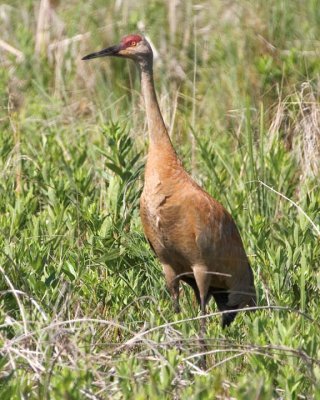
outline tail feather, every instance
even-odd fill
[[[214,298],[218,308],[220,312],[221,311],[233,310],[237,308],[237,306],[232,307],[228,305],[229,296],[229,292],[224,289],[218,288],[210,288],[210,293]],[[226,313],[222,314],[222,328],[224,328],[228,326],[232,323],[235,318],[237,314],[237,311],[232,311],[234,312]]]
[[[237,304],[231,305],[229,304],[230,300],[230,291],[222,288],[210,287],[206,300],[206,304],[209,301],[211,296],[213,296],[217,305],[219,311],[235,310],[243,304]],[[222,314],[222,328],[229,326],[233,321],[237,315],[238,311],[227,312]],[[185,276],[180,279],[182,280],[193,288],[196,297],[199,304],[200,304],[200,298],[199,291],[197,287],[195,279],[193,277]],[[251,299],[247,305],[252,305],[255,301],[255,295],[253,294]]]

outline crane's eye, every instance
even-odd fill
[[[136,44],[136,41],[132,41],[130,44],[130,46],[136,46],[137,42]]]

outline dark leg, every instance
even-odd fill
[[[194,277],[182,276],[181,279],[183,281],[189,285],[190,286],[191,286],[194,291],[194,293],[196,297],[197,301],[200,307],[200,295],[199,290],[198,288],[195,280]]]
[[[204,301],[201,301],[200,293],[196,282],[195,279],[196,278],[184,276],[180,278],[183,281],[193,288],[197,301],[200,307],[201,313],[203,315],[207,314],[206,313],[206,306],[212,295],[211,291],[208,291],[205,297]],[[202,321],[206,321],[203,319],[200,321],[203,323]]]
[[[195,279],[199,294],[201,314],[202,316],[206,315],[206,306],[207,302],[210,297],[209,286],[210,288],[210,277],[208,274],[208,268],[203,265],[194,265],[193,268],[194,277]],[[200,321],[200,335],[199,333],[200,338],[199,342],[201,351],[204,353],[208,350],[205,342],[206,324],[206,318],[202,318]],[[200,358],[200,365],[202,369],[206,369],[206,353]]]
[[[180,312],[179,299],[179,279],[175,271],[170,265],[164,264],[163,265],[163,269],[166,281],[167,286],[173,300],[173,306],[175,314]]]

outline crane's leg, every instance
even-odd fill
[[[205,315],[206,313],[206,306],[207,302],[210,297],[209,293],[210,283],[210,277],[209,272],[207,267],[202,265],[197,265],[192,268],[193,270],[194,276],[199,292],[201,315]],[[202,320],[201,318],[201,331],[204,335],[205,331],[206,322],[204,317]]]
[[[202,265],[196,265],[192,267],[194,276],[199,293],[200,304],[201,314],[202,316],[206,314],[206,304],[210,297],[209,289],[210,287],[210,277],[209,272],[207,267]],[[206,319],[202,318],[200,321],[200,338],[199,342],[201,351],[204,353],[208,350],[205,343],[204,336],[206,332]],[[202,369],[206,369],[206,356],[205,354],[201,356],[200,362],[200,366]]]
[[[175,271],[171,266],[167,264],[163,264],[162,266],[165,277],[166,283],[169,291],[172,297],[173,301],[174,312],[176,313],[180,313],[179,298],[179,280],[178,275]]]
[[[200,307],[200,303],[201,303],[199,290],[196,283],[194,276],[191,277],[187,276],[182,276],[181,279],[183,281],[188,284],[188,285],[192,287],[193,290],[197,301]]]
[[[195,279],[194,276],[190,277],[186,277],[184,276],[180,279],[192,287],[193,290],[197,301],[199,305],[200,308],[201,306],[201,304],[200,293]],[[212,294],[211,287],[208,291],[205,301],[205,304],[208,304],[208,302],[210,299],[213,293]]]

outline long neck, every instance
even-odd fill
[[[160,111],[159,105],[158,103],[154,86],[152,64],[152,59],[150,62],[140,65],[141,73],[141,88],[145,104],[150,142],[149,145],[149,151],[155,150],[156,151],[164,150],[175,155],[175,151],[174,150]]]

